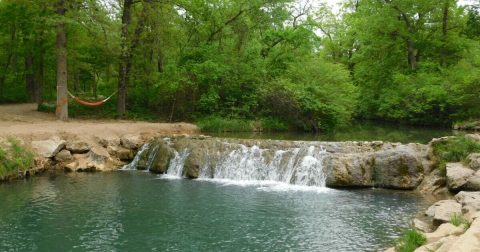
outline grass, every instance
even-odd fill
[[[281,121],[274,118],[263,118],[259,120],[253,120],[230,118],[225,118],[217,116],[210,116],[199,119],[196,123],[203,132],[261,132],[268,131],[266,132],[277,131],[286,131],[290,128],[286,124]]]
[[[23,172],[31,168],[33,164],[33,159],[34,155],[20,144],[18,141],[12,138],[9,138],[8,141],[10,144],[9,148],[0,148],[0,180],[3,180],[11,176],[18,174],[19,172]]]
[[[455,214],[451,216],[450,223],[457,227],[461,225],[463,225],[464,229],[466,230],[470,228],[471,224],[471,223],[462,216],[455,213]]]
[[[424,234],[416,230],[412,229],[410,229],[405,232],[399,240],[395,248],[397,252],[412,252],[419,247],[425,244],[426,244],[426,238]]]
[[[472,153],[480,152],[480,143],[474,140],[467,138],[464,136],[456,136],[449,139],[445,142],[441,142],[434,145],[433,148],[434,153],[438,160],[437,159],[438,168],[445,173],[446,171],[446,163],[451,162],[465,162],[467,156]]]

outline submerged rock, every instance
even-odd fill
[[[47,158],[51,158],[53,157],[61,150],[66,147],[66,141],[63,140],[57,137],[53,137],[53,138],[47,140],[37,141],[32,141],[32,146],[35,151],[40,155],[43,157]]]

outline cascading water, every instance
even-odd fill
[[[213,169],[205,165],[200,173],[200,179],[223,179],[235,181],[244,181],[251,182],[255,181],[278,182],[302,186],[310,186],[325,187],[325,176],[323,170],[322,162],[324,157],[325,150],[313,146],[294,148],[283,150],[275,150],[261,149],[257,146],[248,147],[244,145],[239,145],[239,148],[234,150],[220,158]]]
[[[178,151],[174,151],[174,156],[170,162],[169,167],[167,171],[167,175],[174,177],[182,177],[183,175],[183,171],[185,162],[189,154],[187,150],[183,150],[179,152]]]
[[[173,148],[174,144],[167,138],[142,147],[131,164],[125,166],[122,170],[134,170],[141,163],[142,168],[150,169],[158,157],[162,143],[171,148],[173,154],[170,159],[165,173],[164,178],[182,178],[185,173],[185,164],[192,151],[201,152],[202,159],[196,162],[199,164],[198,179],[242,184],[256,184],[265,185],[281,183],[285,185],[325,187],[325,176],[322,165],[326,152],[320,145],[298,144],[293,147],[274,146],[267,148],[256,145],[248,146],[238,143],[219,142],[214,148],[185,145]]]
[[[137,153],[132,162],[128,164],[123,166],[121,169],[122,170],[136,170],[139,162],[141,158],[143,153],[149,149],[150,145],[150,144],[146,143],[148,144],[143,145],[139,151]]]

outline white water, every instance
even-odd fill
[[[325,176],[322,163],[326,153],[324,149],[318,147],[305,145],[297,148],[289,148],[281,150],[262,149],[255,145],[250,147],[240,144],[232,144],[230,150],[212,154],[207,152],[207,160],[203,160],[203,166],[200,170],[198,180],[219,183],[226,185],[249,186],[257,186],[259,190],[276,191],[294,190],[303,191],[322,191],[326,190],[325,183]],[[187,149],[174,152],[174,157],[171,159],[167,173],[161,176],[162,179],[176,179],[183,178],[185,161],[186,161],[190,153]],[[127,170],[136,169],[139,159],[143,152],[149,148],[154,148],[149,154],[147,158],[147,169],[151,166],[158,154],[158,145],[146,146],[145,144],[136,156],[133,162],[122,169]]]
[[[138,163],[142,155],[150,146],[148,143],[146,145],[145,143],[137,153],[132,162],[128,164],[123,166],[120,170],[136,170],[137,168]]]
[[[184,150],[179,152],[177,151],[174,152],[174,156],[170,162],[169,167],[167,171],[167,175],[171,177],[176,177],[180,178],[183,177],[184,164],[189,154],[187,150]]]
[[[200,173],[200,180],[215,181],[223,184],[244,186],[249,185],[259,186],[259,189],[280,191],[287,190],[313,190],[317,191],[319,187],[325,189],[325,177],[322,164],[325,152],[325,150],[312,146],[273,151],[273,150],[262,149],[257,146],[248,147],[244,145],[239,145],[239,148],[223,155],[217,162],[212,170],[206,164]],[[273,153],[273,158],[265,158],[270,154],[265,152]]]

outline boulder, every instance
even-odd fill
[[[415,218],[412,223],[414,228],[422,232],[427,233],[432,232],[433,230],[432,226],[429,224],[423,221],[416,218]]]
[[[424,175],[423,176],[424,169],[421,161],[417,157],[417,155],[414,149],[406,148],[401,148],[397,149],[393,149],[379,152],[375,154],[374,174],[375,186],[379,187],[395,189],[414,189],[422,182]]]
[[[63,150],[56,154],[55,159],[58,162],[63,162],[70,161],[72,159],[72,155],[71,155],[70,151],[63,149],[65,150]]]
[[[442,238],[436,241],[422,246],[416,249],[415,252],[431,252],[433,251],[438,252],[442,251],[445,252],[449,251],[450,248],[453,244],[458,238],[458,236],[451,235]]]
[[[433,195],[448,194],[448,191],[446,187],[446,179],[445,177],[440,170],[436,169],[426,176],[418,188],[419,191],[423,194],[429,195]]]
[[[456,215],[460,216],[462,213],[462,208],[461,204],[454,200],[441,200],[429,207],[425,213],[428,216],[433,217],[434,221],[434,222],[439,223],[449,222],[454,215]]]
[[[122,146],[128,149],[137,149],[142,146],[144,142],[140,136],[141,135],[137,135],[129,134],[128,135],[124,135],[120,140]]]
[[[466,134],[465,137],[474,141],[480,141],[480,134]],[[478,126],[475,126],[477,127],[480,126],[479,124]],[[478,129],[476,128],[477,130],[480,129],[479,127]],[[479,123],[480,125],[480,122],[478,122]]]
[[[469,177],[465,185],[464,186],[463,190],[472,191],[480,191],[480,171],[477,171],[473,176]]]
[[[74,161],[74,162],[69,163],[64,166],[64,170],[70,172],[77,171],[78,163],[78,161]]]
[[[47,158],[51,158],[53,157],[61,150],[66,147],[66,142],[58,137],[54,137],[51,139],[39,141],[32,141],[32,146],[35,151],[40,155],[43,157]]]
[[[458,191],[462,189],[465,185],[470,177],[474,174],[474,171],[466,167],[461,163],[447,163],[447,168],[446,166],[447,174],[447,184],[448,188],[452,191]]]
[[[372,155],[352,154],[335,154],[333,155],[328,155],[324,160],[323,165],[326,172],[326,185],[329,187],[374,187],[373,174],[373,170],[374,160]]]
[[[108,170],[112,170],[115,168],[113,163],[111,162],[112,160],[107,150],[101,147],[95,147],[90,149],[90,150],[86,155],[87,161],[86,159],[87,165],[86,163],[85,169],[89,169],[93,167],[97,170],[104,171]]]
[[[98,143],[105,148],[107,148],[109,146],[118,146],[122,143],[121,142],[119,137],[111,136],[105,136],[103,137],[98,139]]]
[[[174,150],[164,142],[160,141],[161,142],[157,142],[156,153],[154,157],[152,157],[151,163],[149,169],[151,171],[155,173],[166,173],[169,167],[170,162],[171,160],[174,156]]]
[[[463,226],[456,226],[450,223],[445,223],[441,225],[440,225],[435,232],[431,233],[427,233],[425,234],[428,243],[432,243],[437,241],[441,239],[442,238],[449,236],[457,236],[462,234],[466,231],[465,230]]]
[[[455,195],[455,197],[456,201],[460,203],[462,208],[462,213],[470,220],[477,216],[476,215],[479,210],[480,212],[480,192],[468,192],[462,191]]]
[[[470,168],[476,171],[480,169],[480,153],[473,153],[469,155],[468,155],[466,160],[469,165]]]
[[[70,151],[71,153],[78,154],[87,153],[90,149],[90,147],[88,143],[84,142],[68,142],[66,146],[66,149]]]
[[[134,153],[132,150],[124,148],[120,146],[109,146],[108,145],[107,150],[110,155],[115,157],[123,161],[128,161],[133,159],[134,157]]]
[[[476,252],[480,251],[480,219],[476,219],[471,225],[469,229],[454,242],[451,247],[448,251],[451,252]]]

